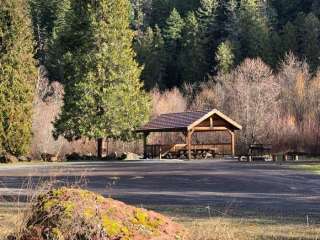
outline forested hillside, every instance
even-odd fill
[[[208,76],[221,71],[226,72],[238,65],[246,58],[261,57],[263,61],[276,70],[285,54],[290,51],[298,57],[302,59],[306,58],[312,72],[316,70],[320,62],[320,45],[319,41],[320,27],[320,3],[316,0],[186,0],[131,0],[131,26],[135,33],[134,45],[139,63],[145,66],[142,75],[145,86],[149,90],[156,86],[164,89],[176,86],[180,87],[184,83],[197,83],[207,80]],[[67,41],[68,37],[63,31],[66,21],[65,17],[70,5],[69,0],[31,0],[31,6],[34,28],[39,48],[38,56],[48,68],[50,73],[50,79],[63,81],[63,56],[73,46],[73,42]]]
[[[0,122],[0,151],[18,155],[28,153],[31,148],[35,156],[50,152],[56,155],[73,152],[95,152],[95,145],[86,143],[99,139],[133,140],[135,130],[150,118],[163,113],[218,108],[241,124],[244,128],[238,135],[238,147],[244,149],[251,143],[271,143],[276,151],[295,150],[318,153],[320,149],[320,2],[316,0],[130,0],[27,0],[5,0],[0,13],[0,71],[0,99],[3,103]],[[113,149],[117,151],[131,145],[120,141]],[[157,143],[163,139],[157,135],[153,140]],[[141,146],[137,142],[133,142],[132,149]]]

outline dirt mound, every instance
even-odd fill
[[[61,188],[62,189],[52,190],[45,194],[40,195],[32,209],[32,213],[28,220],[19,240],[45,240],[49,239],[60,240],[145,240],[181,240],[186,238],[186,230],[180,225],[175,223],[168,218],[155,212],[133,207],[109,198],[105,198],[100,195],[87,191],[79,189],[75,189]]]

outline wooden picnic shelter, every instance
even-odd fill
[[[137,130],[136,132],[143,134],[144,144],[144,156],[153,158],[157,157],[162,158],[168,156],[178,156],[182,154],[189,159],[201,155],[203,156],[208,153],[214,155],[218,154],[218,147],[221,146],[228,149],[229,154],[235,156],[235,131],[243,129],[240,125],[230,118],[216,109],[211,110],[213,111],[201,111],[187,112],[163,114],[153,119],[148,123]],[[159,145],[161,144],[153,145],[148,144],[148,137],[150,133],[160,133],[165,132],[170,133],[174,132],[179,133],[183,133],[185,137],[185,143],[183,144]],[[208,144],[192,144],[192,137],[194,133],[203,133],[205,132],[227,132],[230,137],[230,142],[216,142]]]

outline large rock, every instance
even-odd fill
[[[19,161],[18,158],[13,155],[9,154],[10,153],[5,153],[2,157],[1,155],[0,162],[1,163],[17,163]]]
[[[24,156],[19,156],[18,158],[19,162],[30,162],[31,160],[31,158]]]
[[[61,188],[62,189],[53,190],[45,194],[40,195],[33,207],[32,212],[18,240],[45,240],[49,239],[62,240],[181,240],[186,238],[186,231],[183,227],[164,216],[155,212],[133,207],[109,198],[105,198],[100,195],[87,191],[79,189],[75,189]]]
[[[48,153],[42,153],[41,155],[41,159],[46,162],[58,162],[59,160],[59,159],[56,155]]]
[[[126,161],[134,160],[138,160],[142,158],[142,157],[137,154],[129,152],[128,153],[124,153],[121,157],[121,160],[128,160]]]

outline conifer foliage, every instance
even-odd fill
[[[31,129],[32,109],[35,89],[37,76],[36,62],[34,59],[34,46],[31,22],[27,10],[26,1],[22,0],[1,0],[0,3],[0,147],[2,152],[6,152],[17,155],[28,153],[31,136]]]
[[[149,101],[147,96],[143,91],[140,81],[141,69],[134,59],[135,55],[132,47],[133,33],[129,26],[130,6],[128,0],[71,0],[71,9],[67,18],[68,26],[63,33],[68,42],[73,44],[63,56],[65,68],[64,74],[65,90],[64,106],[61,114],[55,123],[54,137],[63,136],[69,140],[86,137],[91,139],[125,137],[130,137],[131,130],[145,121],[148,115],[148,107]]]

